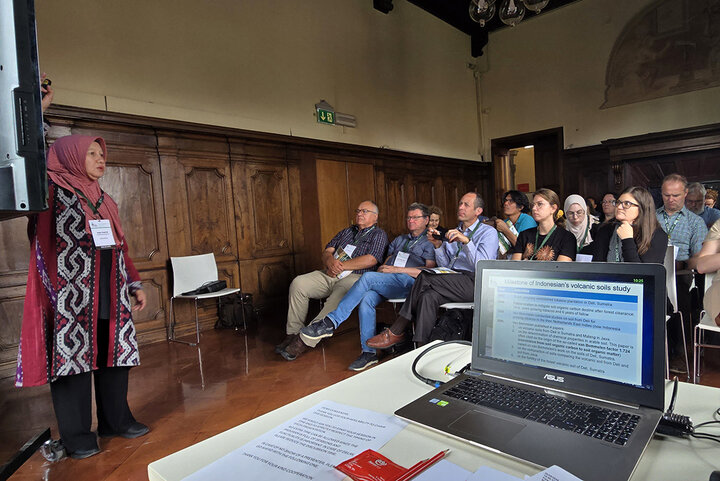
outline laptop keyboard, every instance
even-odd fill
[[[599,407],[538,392],[480,379],[468,377],[442,394],[447,396],[494,409],[513,415],[561,429],[574,432],[619,445],[625,445],[640,420],[639,416]]]

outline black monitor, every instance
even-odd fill
[[[47,209],[48,205],[48,192],[38,59],[34,4],[34,0],[0,0],[0,220]]]

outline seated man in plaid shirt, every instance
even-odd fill
[[[321,339],[305,343],[298,335],[305,322],[308,310],[309,299],[326,299],[323,309],[311,322],[322,320],[327,314],[335,309],[345,294],[364,272],[374,271],[377,265],[383,262],[388,243],[387,234],[376,225],[379,213],[377,205],[370,201],[363,201],[356,210],[356,224],[340,231],[326,246],[322,254],[323,270],[318,270],[296,277],[290,285],[288,314],[286,328],[287,335],[284,341],[276,347],[275,351],[288,361],[294,360],[310,347],[314,347]]]

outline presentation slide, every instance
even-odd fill
[[[641,323],[643,284],[582,281],[556,279],[494,278],[488,287],[495,289],[493,308],[494,320],[489,354],[495,358],[602,378],[635,385],[642,385],[642,364]]]

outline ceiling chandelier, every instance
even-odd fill
[[[491,19],[497,10],[499,19],[504,23],[510,26],[515,26],[525,17],[526,9],[538,13],[548,4],[549,0],[470,0],[469,13],[471,19],[483,26]]]

